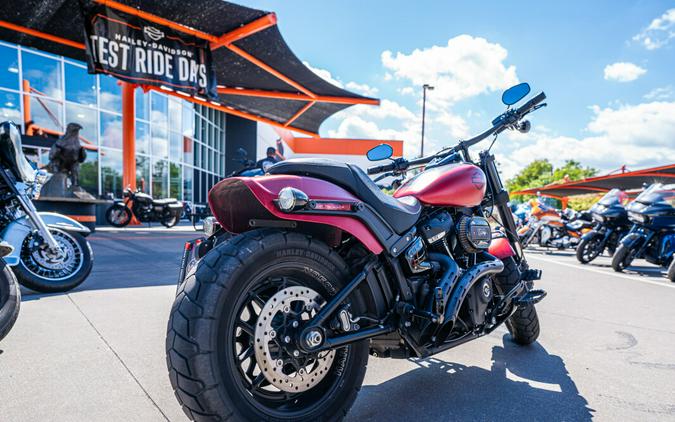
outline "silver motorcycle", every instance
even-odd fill
[[[13,251],[3,259],[11,267],[20,284],[39,292],[63,292],[74,288],[83,282],[91,271],[93,264],[93,254],[90,246],[85,238],[91,231],[75,220],[56,213],[37,211],[32,201],[39,193],[40,187],[49,179],[49,174],[43,171],[34,169],[23,154],[20,133],[13,122],[2,122],[0,128],[0,238],[13,247]]]

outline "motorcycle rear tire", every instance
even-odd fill
[[[114,227],[121,228],[127,226],[130,222],[132,218],[132,214],[128,207],[118,204],[113,204],[106,212],[106,220],[110,225]],[[112,217],[112,211],[117,211],[123,213],[125,216],[125,218],[121,220],[114,220]]]
[[[340,256],[323,243],[304,234],[263,229],[247,232],[217,246],[206,254],[180,287],[171,311],[166,342],[167,362],[171,384],[184,411],[191,420],[200,421],[222,420],[235,421],[257,420],[294,421],[333,421],[342,419],[355,400],[364,378],[368,357],[368,341],[360,341],[345,347],[340,359],[336,358],[319,384],[301,393],[286,393],[291,399],[280,397],[257,400],[253,387],[245,388],[232,338],[237,332],[241,319],[238,310],[251,297],[258,297],[255,288],[261,284],[260,280],[291,280],[318,291],[327,298],[334,294],[348,282],[351,275],[348,266]],[[365,310],[365,297],[357,290],[350,296],[351,308],[355,313]],[[279,278],[285,272],[289,275]]]
[[[611,264],[614,271],[618,272],[622,272],[625,268],[629,267],[632,262],[634,258],[632,249],[622,244],[621,244],[614,253]]]
[[[7,335],[14,325],[17,319],[20,309],[21,295],[19,286],[14,275],[10,269],[2,259],[0,259],[0,341]]]
[[[171,214],[173,215],[163,217],[160,222],[162,225],[168,228],[171,228],[178,224],[179,219],[179,216],[174,214]]]
[[[532,303],[518,308],[506,322],[505,324],[511,335],[514,342],[520,345],[530,345],[536,341],[540,333],[540,325],[535,307]],[[504,270],[496,277],[497,282],[503,293],[507,292],[520,282],[521,275],[517,264],[512,257],[503,260],[504,266]]]

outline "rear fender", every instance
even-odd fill
[[[335,215],[301,214],[289,214],[281,212],[274,203],[280,190],[286,187],[293,187],[306,193],[310,199],[320,201],[352,202],[357,203],[362,202],[345,190],[329,182],[316,178],[287,175],[270,175],[261,177],[236,177],[224,179],[213,187],[209,193],[209,205],[213,214],[226,231],[240,233],[251,229],[251,220],[285,220],[321,224],[333,227],[349,233],[357,239],[374,254],[380,254],[384,248],[368,227],[361,221],[354,217]]]
[[[502,260],[506,259],[506,258],[515,256],[515,252],[509,241],[506,237],[498,237],[492,239],[491,243],[488,250],[488,253]]]

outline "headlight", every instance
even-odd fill
[[[203,230],[206,236],[210,237],[218,231],[221,227],[217,220],[212,216],[210,216],[203,219]]]
[[[309,201],[308,195],[298,189],[290,187],[284,187],[279,193],[277,201],[277,205],[280,210],[284,212],[290,212],[294,210],[299,209],[307,205]]]
[[[646,221],[646,216],[640,213],[632,212],[628,212],[629,219],[643,223]]]

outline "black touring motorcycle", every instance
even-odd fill
[[[668,278],[675,283],[675,184],[664,185],[656,182],[640,194],[627,208],[629,220],[634,224],[629,233],[621,239],[621,244],[613,256],[612,266],[615,271],[621,271],[630,266],[633,260],[643,258],[654,265],[668,267]]]
[[[289,160],[273,165],[265,176],[226,178],[209,191],[209,203],[219,225],[207,224],[209,238],[187,243],[179,286],[168,325],[166,344],[171,383],[186,414],[193,420],[268,420],[301,421],[339,420],[349,411],[363,382],[368,356],[399,358],[431,356],[493,332],[504,323],[518,345],[534,343],[540,332],[535,305],[547,294],[531,286],[541,271],[528,268],[508,203],[509,195],[501,183],[493,155],[488,147],[474,162],[468,148],[511,128],[526,132],[531,125],[523,117],[546,104],[543,92],[518,108],[510,108],[530,92],[529,84],[521,84],[506,90],[501,99],[508,107],[484,133],[427,157],[411,160],[400,158],[369,169],[370,174],[393,172],[399,175],[424,165],[424,170],[406,181],[391,197],[384,194],[360,167],[326,160]],[[389,159],[392,147],[382,144],[367,153],[370,160]],[[496,219],[503,228],[503,234],[493,235],[488,218]]]
[[[589,211],[595,223],[594,229],[583,235],[576,249],[576,256],[579,262],[585,264],[591,262],[606,250],[612,256],[619,245],[619,241],[630,229],[632,224],[628,219],[627,212],[624,206],[627,196],[624,192],[618,189],[612,189],[599,200]]]

